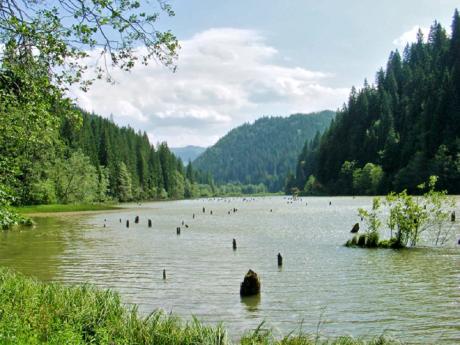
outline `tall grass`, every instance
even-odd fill
[[[54,204],[34,205],[18,207],[15,208],[15,211],[22,214],[41,213],[47,213],[70,212],[92,211],[115,210],[121,208],[115,204],[109,203],[96,203],[94,204]]]
[[[69,287],[56,284],[41,283],[4,269],[0,269],[0,344],[114,344],[147,344],[164,345],[168,344],[193,345],[224,345],[232,344],[223,325],[211,326],[205,325],[195,318],[186,323],[182,321],[176,316],[157,311],[144,318],[139,315],[136,308],[128,308],[123,305],[118,294],[108,290],[99,290],[88,285]],[[396,342],[381,338],[368,342],[357,340],[347,337],[321,342],[317,339],[306,335],[288,336],[282,339],[275,339],[270,332],[262,332],[258,330],[245,334],[241,339],[242,345],[278,345],[304,345],[323,344],[346,345],[383,345],[396,344]]]

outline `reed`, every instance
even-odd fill
[[[175,315],[167,314],[160,310],[154,312],[147,317],[140,316],[136,307],[127,307],[123,305],[118,294],[110,290],[101,290],[89,285],[65,286],[53,283],[43,283],[23,276],[6,269],[0,268],[0,344],[147,344],[164,345],[168,344],[193,345],[228,345],[232,343],[225,328],[220,324],[215,326],[205,325],[195,318],[188,322],[183,321]],[[347,337],[330,340],[319,341],[313,337],[301,334],[294,336],[290,335],[277,340],[270,331],[262,332],[258,329],[244,335],[239,342],[244,345],[252,344],[257,345],[308,345],[312,344],[357,345],[391,345],[397,342],[381,338],[367,342]]]

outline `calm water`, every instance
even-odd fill
[[[189,319],[194,314],[204,321],[212,323],[223,321],[233,337],[266,321],[265,326],[283,334],[301,328],[308,332],[315,332],[319,321],[322,334],[333,336],[347,334],[358,336],[392,335],[410,343],[460,344],[460,246],[456,246],[454,237],[449,247],[441,249],[381,250],[350,249],[341,246],[350,236],[349,231],[357,219],[356,208],[371,205],[371,198],[303,198],[302,202],[288,204],[283,197],[267,197],[244,203],[242,199],[179,201],[135,205],[120,211],[55,219],[39,217],[36,229],[0,233],[0,265],[11,267],[43,280],[70,283],[89,282],[101,287],[113,288],[121,293],[125,302],[138,304],[141,312],[148,313],[160,307]],[[242,300],[239,295],[239,286],[245,273],[251,268],[261,276],[262,292],[259,299]],[[278,251],[284,256],[284,268],[278,269],[276,258]],[[238,251],[232,251],[232,238],[237,239]],[[147,228],[147,218],[153,219],[153,228]],[[162,280],[162,269],[167,271],[167,281]],[[134,224],[135,215],[140,215],[140,224]],[[182,228],[181,236],[175,235],[178,225]],[[125,228],[125,219],[130,219],[130,229]],[[238,209],[237,213],[227,214],[234,207]],[[181,225],[183,219],[189,229]],[[455,236],[460,234],[458,227]]]

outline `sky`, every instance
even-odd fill
[[[74,88],[70,94],[83,109],[107,117],[112,115],[115,123],[147,132],[151,143],[166,141],[171,148],[189,145],[210,146],[234,127],[264,116],[287,116],[294,113],[308,113],[326,109],[337,110],[347,99],[352,85],[360,87],[365,79],[372,83],[378,69],[384,66],[391,51],[397,49],[402,50],[407,42],[414,41],[419,28],[426,34],[435,19],[450,31],[451,19],[458,2],[451,0],[382,0],[378,1],[352,0],[237,0],[227,1],[205,0],[170,0],[176,14],[173,18],[159,17],[158,28],[171,31],[178,37],[181,47],[175,73],[155,62],[145,66],[138,65],[130,72],[112,71],[114,85],[98,80],[87,93]]]

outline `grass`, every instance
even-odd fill
[[[43,213],[48,213],[71,212],[92,211],[115,210],[121,208],[114,204],[106,203],[100,203],[96,204],[56,204],[38,205],[34,205],[18,207],[14,208],[15,211],[22,214]]]
[[[195,318],[186,324],[176,316],[157,311],[146,317],[141,317],[135,307],[129,308],[123,305],[118,294],[108,290],[100,290],[88,285],[68,287],[52,283],[42,283],[5,269],[0,268],[0,344],[114,344],[147,344],[164,345],[169,344],[192,345],[228,345],[232,344],[225,329],[222,325],[213,326],[205,325]],[[240,341],[242,345],[386,345],[400,344],[395,341],[381,337],[368,342],[350,337],[344,337],[332,340],[319,340],[314,337],[302,334],[276,339],[270,331],[262,331],[260,329],[244,334]]]

